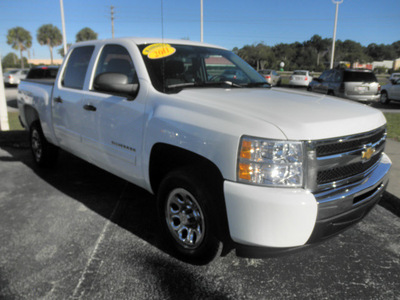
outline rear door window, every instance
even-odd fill
[[[61,84],[65,87],[76,89],[82,89],[84,85],[84,82],[86,74],[91,57],[94,50],[94,46],[85,46],[83,47],[79,47],[74,49],[71,54],[68,60],[67,65],[64,71]]]
[[[344,81],[347,82],[377,82],[377,78],[376,77],[373,73],[369,72],[359,72],[345,71],[344,74]]]

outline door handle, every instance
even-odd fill
[[[59,96],[55,98],[54,97],[53,101],[58,103],[62,103],[63,101],[61,97]]]
[[[83,106],[84,109],[88,111],[96,111],[97,109],[95,106],[86,104],[86,105]]]

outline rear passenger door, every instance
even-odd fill
[[[52,103],[53,117],[53,126],[60,146],[75,154],[81,156],[82,152],[81,133],[83,125],[83,112],[82,105],[83,89],[89,64],[94,50],[94,46],[83,46],[74,48],[69,55],[67,62],[54,87]]]

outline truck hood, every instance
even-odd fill
[[[233,114],[237,122],[245,124],[246,118],[251,118],[270,123],[279,128],[289,140],[313,140],[331,138],[355,134],[369,131],[378,128],[386,123],[385,117],[379,110],[351,101],[325,95],[279,88],[275,89],[255,88],[209,89],[199,89],[185,89],[175,95],[185,101],[199,102],[201,98],[201,105],[209,106],[210,108]],[[251,134],[251,128],[244,128],[243,134]]]

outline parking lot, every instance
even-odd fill
[[[28,147],[26,132],[10,132],[0,132],[0,206],[2,213],[0,220],[0,299],[7,299],[243,299],[399,299],[400,281],[400,219],[391,205],[400,201],[394,194],[398,189],[393,176],[383,200],[361,223],[325,243],[299,253],[277,258],[259,259],[249,259],[239,258],[232,252],[207,266],[196,266],[187,264],[173,257],[163,243],[158,230],[154,197],[145,191],[62,151],[56,169],[41,170],[33,165]],[[388,143],[387,152],[396,162],[396,172],[398,172],[398,143]]]

